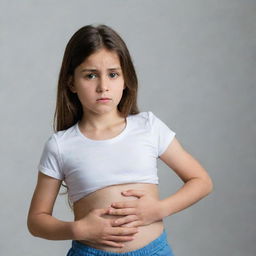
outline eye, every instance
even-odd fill
[[[110,72],[112,78],[118,77],[120,75],[118,73],[112,72],[111,74]],[[116,76],[112,76],[114,74]]]
[[[92,77],[97,75],[96,74],[90,73],[91,74],[87,74],[85,77],[88,79],[94,78]]]

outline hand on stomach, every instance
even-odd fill
[[[122,195],[122,192],[130,189],[137,190],[142,190],[153,199],[159,200],[158,188],[156,184],[140,183],[134,183],[130,184],[125,184],[109,186],[94,192],[74,203],[74,209],[75,219],[77,223],[77,229],[80,234],[77,240],[85,244],[98,249],[114,252],[126,252],[138,249],[143,247],[158,237],[163,231],[163,222],[161,219],[149,224],[139,225],[138,218],[135,214],[129,214],[125,216],[115,215],[110,214],[108,210],[113,202],[124,202],[138,200],[138,197],[132,196],[126,196]],[[121,224],[113,224],[116,219],[122,220]],[[123,243],[124,247],[120,247]],[[137,227],[138,232],[135,231]],[[152,205],[151,208],[156,206]],[[116,210],[114,207],[112,209]],[[146,211],[150,209],[145,209]]]

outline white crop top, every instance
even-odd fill
[[[120,134],[113,138],[104,140],[93,140],[86,137],[79,129],[78,122],[68,129],[56,132],[51,135],[45,143],[39,164],[38,165],[38,170],[47,175],[64,181],[68,187],[68,195],[72,203],[93,192],[109,185],[131,183],[149,183],[158,184],[157,165],[157,159],[167,148],[172,141],[176,133],[169,128],[165,123],[158,118],[150,111],[140,113],[133,115],[129,115],[126,119],[126,127]]]

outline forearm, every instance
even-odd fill
[[[75,235],[74,226],[75,222],[71,222],[63,221],[59,220],[51,215],[42,213],[29,218],[28,223],[28,228],[31,234],[35,236],[51,240],[71,240],[75,239]]]
[[[206,180],[208,181],[198,178],[193,178],[185,183],[178,191],[169,197],[165,198],[166,199],[161,200],[162,209],[161,213],[163,218],[178,212],[192,205],[206,196],[212,191],[213,187],[211,180]]]

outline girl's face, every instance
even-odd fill
[[[123,90],[125,87],[124,82],[124,78],[122,72],[120,63],[119,58],[116,52],[102,48],[91,55],[83,62],[76,68],[74,72],[73,83],[70,88],[73,93],[77,93],[79,99],[83,107],[84,113],[92,112],[100,114],[108,112],[117,110],[117,106],[122,98]],[[105,102],[97,100],[102,97],[105,98],[110,98],[110,100]]]

